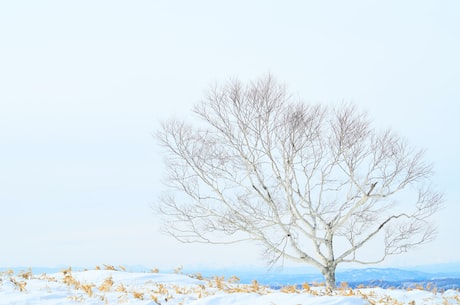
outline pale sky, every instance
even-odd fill
[[[351,101],[368,111],[377,128],[391,128],[419,147],[427,149],[426,159],[434,163],[436,172],[432,182],[446,193],[445,209],[435,217],[440,231],[436,241],[407,254],[390,258],[385,265],[398,266],[460,261],[459,225],[460,118],[460,1],[353,1],[60,1],[1,1],[0,10],[0,266],[45,266],[68,265],[90,267],[100,264],[144,265],[153,267],[263,265],[259,249],[250,245],[217,246],[183,245],[159,233],[159,218],[151,209],[164,187],[161,183],[163,155],[153,136],[161,119],[179,114],[187,116],[192,105],[202,99],[210,84],[237,77],[244,81],[255,79],[269,72],[306,103],[334,104],[343,101]]]

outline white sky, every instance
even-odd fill
[[[379,127],[390,127],[409,139],[412,144],[427,148],[427,159],[434,162],[436,171],[433,183],[446,192],[446,207],[437,217],[439,235],[436,241],[409,254],[389,259],[387,263],[393,266],[460,261],[459,227],[460,195],[458,180],[460,148],[458,132],[460,128],[460,1],[450,1],[168,1],[1,1],[0,10],[0,266],[75,265],[90,267],[97,264],[141,264],[149,266],[236,265],[263,265],[257,248],[245,244],[228,247],[207,247],[181,244],[159,233],[159,219],[150,208],[163,188],[161,182],[162,160],[159,147],[152,137],[161,119],[178,113],[185,114],[204,94],[209,84],[237,76],[245,82],[270,72],[306,102],[336,103],[343,100],[352,101],[366,109]]]

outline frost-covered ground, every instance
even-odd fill
[[[248,284],[240,284],[238,278],[234,277],[225,279],[217,277],[210,279],[204,279],[198,274],[191,276],[150,272],[126,272],[120,269],[110,268],[106,270],[72,271],[70,268],[57,273],[43,274],[36,274],[29,271],[18,272],[8,271],[0,273],[0,305],[27,304],[55,305],[62,304],[131,304],[136,305],[155,304],[234,305],[254,305],[341,304],[460,304],[460,292],[456,290],[437,291],[434,289],[430,291],[418,289],[405,290],[373,288],[351,289],[344,286],[331,294],[326,294],[324,287],[312,287],[306,284],[300,287],[294,286],[287,286],[274,290],[255,282]]]

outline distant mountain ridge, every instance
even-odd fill
[[[431,273],[419,271],[393,268],[368,268],[364,269],[360,269],[338,272],[337,277],[338,281],[347,282],[352,288],[360,285],[369,286],[376,286],[384,288],[394,287],[397,288],[405,288],[419,286],[427,287],[425,286],[435,287],[439,289],[455,289],[460,288],[460,277],[457,272],[453,272]]]
[[[439,289],[455,289],[460,288],[460,263],[455,263],[451,264],[444,264],[429,266],[412,267],[407,269],[393,268],[361,268],[337,270],[336,279],[338,283],[345,282],[351,287],[356,287],[360,285],[369,286],[376,286],[384,288],[394,287],[397,288],[404,288],[413,287],[417,285],[436,287]],[[280,270],[267,272],[261,269],[236,269],[215,270],[207,270],[201,273],[205,276],[220,275],[227,276],[237,275],[240,279],[242,283],[249,283],[255,279],[260,283],[276,288],[285,285],[298,285],[306,282],[311,283],[324,281],[323,276],[318,272],[312,269],[305,270],[305,273],[301,273],[299,268],[288,268]]]

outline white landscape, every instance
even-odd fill
[[[335,1],[211,1],[22,0],[0,2],[0,305],[169,305],[344,305],[460,304],[460,243],[456,237],[460,231],[459,142],[460,118],[460,0],[369,1],[365,0]],[[173,270],[179,263],[194,269]]]
[[[172,273],[146,272],[127,272],[121,267],[106,266],[103,271],[98,268],[94,270],[74,271],[70,268],[62,270],[56,273],[48,273],[37,274],[30,270],[16,272],[11,270],[0,273],[0,305],[14,305],[39,304],[43,305],[76,304],[94,305],[111,304],[153,305],[164,304],[225,305],[229,304],[242,305],[267,305],[346,304],[352,305],[373,304],[460,304],[460,291],[451,289],[438,291],[433,288],[429,291],[420,287],[408,289],[357,288],[353,289],[343,286],[332,293],[327,293],[322,285],[285,286],[278,289],[272,289],[255,281],[250,284],[240,284],[238,278],[232,277],[225,279],[221,277],[203,278],[200,274],[188,275]]]

